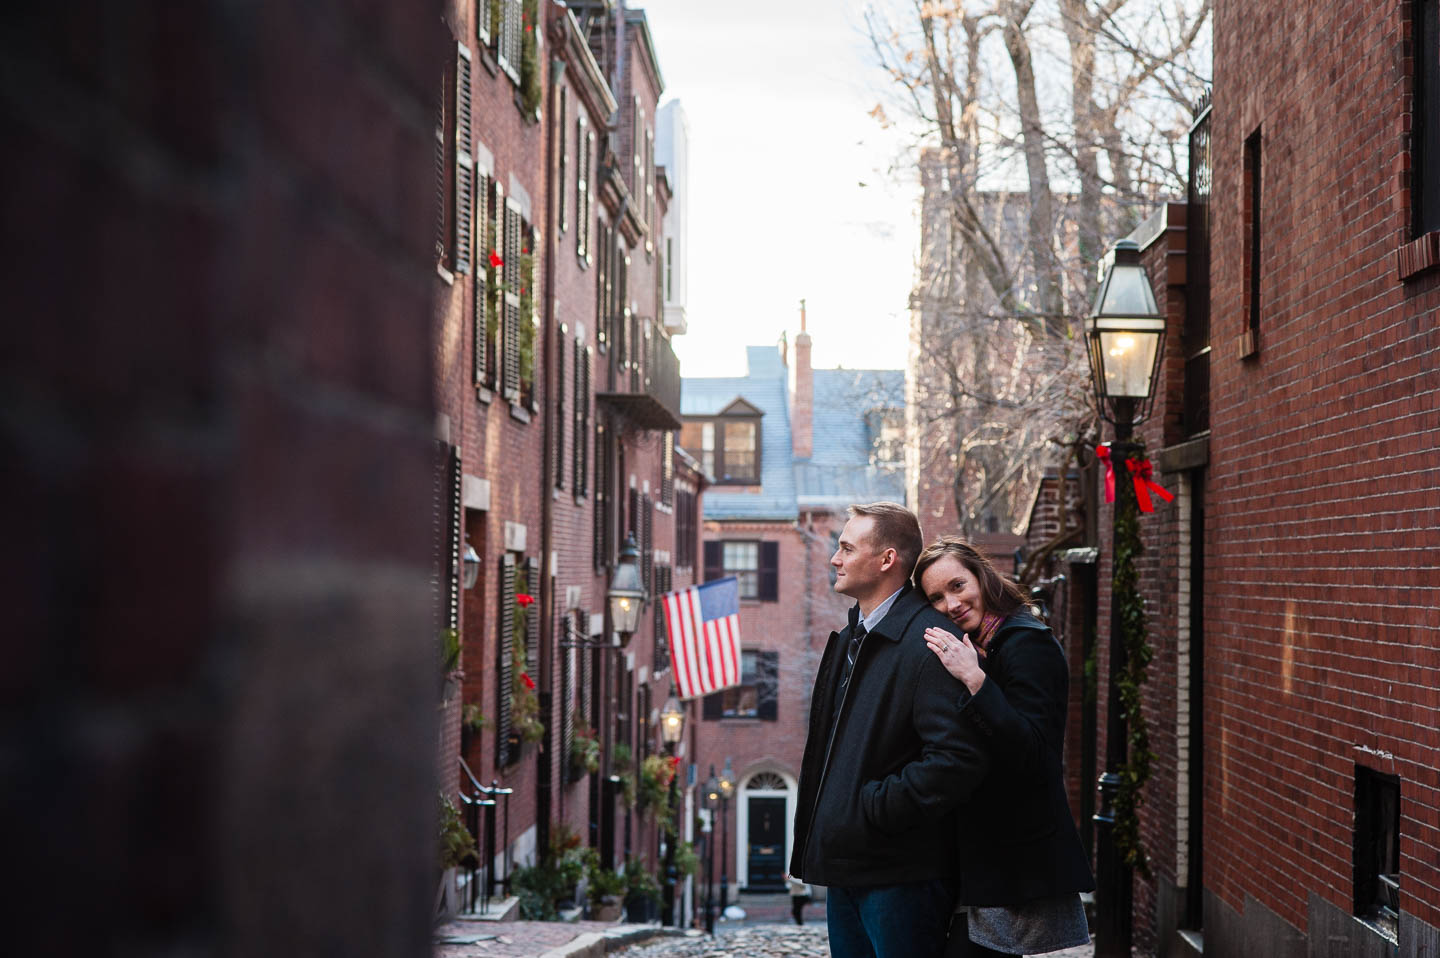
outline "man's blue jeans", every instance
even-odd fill
[[[827,892],[827,920],[831,953],[834,958],[940,958],[944,951],[948,926],[955,901],[955,888],[948,882],[932,880],[898,885],[859,887],[830,887]]]

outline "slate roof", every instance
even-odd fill
[[[873,438],[865,417],[868,411],[904,407],[904,371],[895,370],[816,369],[813,373],[813,439],[811,459],[795,462],[797,496],[804,505],[840,505],[881,500],[905,501],[905,483],[902,469],[870,465]]]
[[[762,410],[762,493],[728,492],[723,484],[707,488],[703,499],[706,520],[795,520],[802,505],[842,507],[853,503],[885,499],[904,502],[905,492],[903,470],[870,466],[871,436],[864,414],[873,409],[903,407],[904,379],[903,370],[814,370],[813,456],[805,460],[793,459],[789,409],[788,371],[773,346],[747,346],[747,377],[687,378],[682,379],[681,416],[715,416],[740,398]]]
[[[761,494],[725,490],[731,487],[719,485],[707,487],[703,499],[705,520],[738,520],[742,519],[793,520],[799,518],[791,453],[792,443],[788,414],[786,371],[774,347],[747,347],[747,358],[750,375],[746,377],[682,378],[681,416],[716,415],[740,397],[761,410]]]

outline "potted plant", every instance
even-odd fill
[[[623,875],[626,891],[624,900],[626,920],[632,923],[646,923],[658,920],[661,901],[661,895],[658,883],[639,860],[632,860],[626,864]]]
[[[471,741],[485,728],[489,725],[488,720],[481,711],[478,704],[472,703],[465,705],[462,710],[461,727],[461,749],[462,755],[468,753]]]
[[[624,875],[613,870],[599,868],[597,857],[588,872],[587,881],[590,918],[597,921],[616,921],[621,917],[624,897],[627,891],[626,879]]]

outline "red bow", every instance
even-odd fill
[[[1148,492],[1153,491],[1167,502],[1173,501],[1174,496],[1152,480],[1153,468],[1151,462],[1147,459],[1142,461],[1126,460],[1127,466],[1132,476],[1137,502],[1141,512],[1147,513],[1155,511]]]
[[[1153,503],[1150,497],[1152,491],[1167,502],[1173,501],[1174,496],[1152,480],[1153,470],[1151,462],[1147,459],[1138,461],[1126,459],[1126,465],[1132,477],[1137,503],[1141,512],[1150,513],[1154,511]],[[1096,448],[1096,457],[1106,465],[1105,489],[1105,501],[1112,504],[1115,499],[1114,463],[1109,445],[1101,445]]]
[[[489,255],[489,263],[492,268],[498,268],[504,266],[504,261],[496,251],[492,250]]]
[[[535,603],[535,599],[532,595],[524,593],[520,593],[516,595],[516,602],[523,607],[527,607]]]
[[[1096,456],[1106,466],[1105,485],[1105,501],[1113,504],[1115,496],[1114,468],[1109,445],[1100,445],[1096,447]]]
[[[536,684],[532,678],[527,673],[523,672],[520,674],[520,678],[526,689],[532,691],[536,688]]]

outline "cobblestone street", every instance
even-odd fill
[[[819,920],[802,926],[777,923],[756,924],[718,930],[714,939],[707,936],[665,939],[618,950],[612,954],[626,958],[759,958],[819,958],[830,955],[822,911]],[[1051,953],[1045,958],[1093,958],[1093,945]]]

